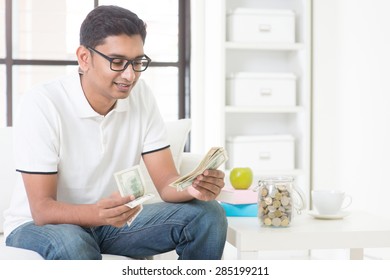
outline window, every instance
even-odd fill
[[[7,96],[6,93],[6,83],[7,81],[5,71],[5,59],[6,55],[5,48],[6,39],[5,30],[5,0],[0,0],[0,127],[5,126],[7,122],[6,121]]]
[[[165,120],[172,120],[180,118],[189,117],[189,46],[188,42],[189,34],[189,0],[119,0],[115,1],[101,0],[59,0],[55,1],[37,0],[0,0],[0,73],[2,81],[0,85],[0,126],[12,126],[12,119],[20,97],[23,93],[34,85],[58,76],[74,71],[77,67],[75,52],[79,44],[79,30],[81,23],[89,11],[98,5],[118,5],[133,11],[148,24],[145,47],[145,52],[153,60],[147,71],[142,73],[141,78],[145,79],[153,90],[163,116]]]
[[[5,28],[0,28],[0,59],[4,59],[5,57]],[[0,26],[5,26],[5,0],[0,0]],[[4,61],[1,62],[4,63]]]

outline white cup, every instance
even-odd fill
[[[341,191],[335,190],[312,190],[312,199],[314,207],[320,215],[333,215],[338,214],[341,210],[346,208],[351,205],[352,201],[352,196],[348,195]]]

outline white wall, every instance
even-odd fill
[[[312,106],[312,131],[313,135],[312,144],[312,174],[313,188],[338,188],[340,184],[340,128],[339,124],[340,112],[340,104],[339,100],[340,86],[339,82],[340,70],[339,64],[340,58],[340,32],[339,28],[340,16],[339,0],[313,0],[312,33],[313,46],[312,51],[312,72],[313,83]]]
[[[332,188],[343,189],[353,196],[352,214],[360,210],[368,211],[390,220],[387,210],[390,196],[390,181],[387,177],[390,173],[390,45],[390,2],[385,0],[314,0],[313,11],[313,138],[313,188]],[[389,258],[390,252],[386,250],[372,250],[369,254],[381,257]]]
[[[224,98],[220,95],[224,92],[223,85],[217,81],[225,80],[223,43],[225,40],[225,35],[223,23],[220,19],[225,16],[224,9],[220,9],[224,6],[224,0],[217,0],[209,1],[201,0],[191,1],[191,38],[192,42],[191,57],[191,115],[192,121],[191,144],[191,151],[197,153],[206,153],[210,147],[224,145],[223,134],[224,117],[218,112],[224,112]]]
[[[199,0],[197,1],[191,1],[191,117],[192,121],[191,136],[191,152],[203,154],[205,149],[204,144],[204,129],[205,115],[203,111],[205,99],[204,92],[205,88],[204,84],[205,76],[204,78],[205,40],[205,0]]]

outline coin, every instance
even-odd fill
[[[275,194],[275,199],[280,200],[282,196],[282,193],[279,192]]]
[[[290,198],[287,196],[283,196],[281,199],[281,204],[284,206],[286,206],[290,204]]]
[[[264,224],[268,226],[272,224],[272,220],[268,217],[264,219]]]
[[[269,205],[267,209],[271,212],[275,212],[276,211],[276,207],[275,207],[271,205]]]
[[[274,200],[272,206],[276,208],[279,208],[281,206],[281,202],[278,200]]]
[[[280,226],[281,224],[281,219],[279,218],[273,218],[272,221],[272,225],[275,226]]]
[[[283,214],[279,209],[274,212],[274,213],[276,217],[280,218]]]
[[[264,200],[266,204],[267,205],[271,205],[273,201],[271,197],[266,197]]]
[[[282,219],[281,222],[281,226],[288,226],[289,224],[289,219],[290,218],[286,217]]]

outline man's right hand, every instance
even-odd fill
[[[134,196],[121,197],[118,191],[109,197],[101,200],[97,203],[99,218],[102,219],[104,224],[109,225],[116,227],[121,227],[125,225],[128,221],[132,220],[135,215],[142,209],[140,205],[134,208],[131,208],[125,205],[127,203],[135,199]]]

